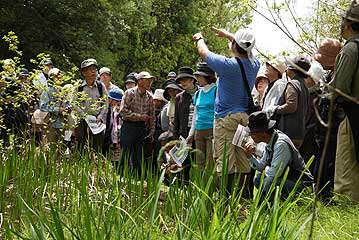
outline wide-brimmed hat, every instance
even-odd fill
[[[268,64],[278,71],[282,76],[285,71],[286,71],[287,67],[284,61],[278,58],[271,60],[265,63]]]
[[[160,100],[166,102],[167,104],[167,99],[164,98],[164,91],[166,90],[162,89],[156,89],[152,97],[153,97],[154,101],[156,98],[156,100]]]
[[[193,75],[198,75],[207,77],[210,76],[215,76],[215,73],[209,66],[206,62],[202,62],[197,65],[197,71],[193,73],[195,74]]]
[[[297,70],[302,72],[306,74],[310,68],[310,61],[305,57],[300,55],[290,59],[287,59],[286,63],[287,63],[288,70]]]
[[[343,16],[344,18],[355,22],[359,22],[359,2],[357,0],[353,0],[349,8],[345,13]]]
[[[255,80],[255,88],[257,89],[258,84],[260,79],[263,78],[267,79],[269,84],[269,80],[268,77],[264,74],[266,73],[262,71],[258,73]]]
[[[176,78],[176,82],[179,83],[179,80],[183,78],[190,78],[194,79],[195,82],[196,80],[196,79],[194,75],[193,74],[194,72],[192,68],[187,66],[186,66],[179,68],[179,73]]]
[[[161,87],[163,88],[161,89],[165,89],[167,85],[171,84],[172,83],[176,83],[176,80],[174,79],[169,79],[167,80],[166,80],[163,82]]]
[[[260,132],[264,132],[274,127],[276,121],[270,120],[267,116],[266,112],[262,111],[258,111],[251,114],[248,119],[249,121],[248,127],[250,133]]]
[[[146,71],[143,71],[138,74],[137,75],[137,80],[144,79],[155,79],[155,77],[150,74],[150,73]]]
[[[163,95],[165,99],[169,101],[171,98],[168,92],[170,88],[171,89],[175,89],[176,90],[183,91],[183,89],[180,85],[175,82],[173,83],[169,83],[165,88]]]
[[[30,76],[29,71],[28,69],[24,68],[22,70],[21,68],[19,75],[25,77],[29,77]]]
[[[53,65],[53,63],[51,59],[43,59],[40,64],[43,65]]]
[[[49,72],[48,74],[49,78],[53,78],[52,77],[57,75],[61,72],[60,69],[56,68],[52,68]]]
[[[330,38],[326,38],[320,43],[319,47],[314,55],[314,59],[320,63],[325,69],[330,69],[334,67],[335,63],[336,56],[338,55],[342,47],[342,45],[339,40]]]

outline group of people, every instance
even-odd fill
[[[283,184],[283,196],[289,193],[299,179],[298,191],[317,182],[323,199],[331,199],[332,191],[349,196],[353,201],[359,201],[359,190],[355,187],[359,174],[358,126],[354,124],[358,117],[359,85],[358,57],[359,35],[359,3],[354,0],[342,20],[341,35],[346,41],[343,46],[337,39],[324,39],[313,57],[297,56],[288,59],[279,57],[268,61],[261,67],[261,62],[252,54],[256,39],[250,29],[240,29],[234,34],[222,29],[212,28],[216,35],[230,42],[232,57],[223,56],[210,51],[201,32],[194,34],[193,38],[203,62],[199,63],[195,70],[188,66],[180,67],[178,73],[170,72],[160,89],[151,88],[155,77],[148,72],[130,73],[125,79],[125,92],[113,83],[111,70],[107,67],[99,68],[96,59],[85,59],[79,68],[83,80],[75,85],[63,85],[63,75],[61,70],[54,68],[51,59],[46,59],[42,62],[43,72],[34,78],[33,84],[38,90],[39,104],[33,116],[45,123],[44,139],[50,143],[67,142],[70,149],[72,141],[79,150],[100,152],[118,162],[118,169],[128,164],[135,174],[142,175],[143,166],[158,170],[157,158],[163,160],[161,167],[167,170],[182,169],[181,176],[185,183],[189,181],[191,168],[202,176],[207,169],[217,172],[218,178],[227,177],[229,193],[235,187],[243,190],[243,196],[250,196],[253,190],[253,183],[257,188],[263,178],[263,192],[268,193],[273,184]],[[188,145],[197,151],[188,154],[182,165],[174,163],[169,153],[174,144],[172,140],[177,140],[183,137]],[[13,62],[6,60],[1,83],[12,82],[15,77]],[[232,143],[239,129],[245,129],[250,136],[240,147]],[[6,119],[7,111],[14,106],[5,103],[12,100],[3,97],[2,119]],[[331,130],[321,123],[331,118]],[[312,166],[305,166],[311,156],[316,156]],[[265,148],[258,152],[259,143],[265,143]],[[159,156],[162,145],[166,148],[163,156]],[[29,72],[23,71],[20,76],[27,77]],[[7,132],[2,132],[2,139],[6,138]],[[2,97],[5,92],[10,90],[2,88]],[[9,126],[17,126],[13,120]],[[329,140],[325,138],[329,130]],[[122,152],[118,156],[113,152]],[[326,145],[327,152],[322,152]],[[324,160],[321,167],[320,158]]]

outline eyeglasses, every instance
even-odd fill
[[[139,80],[143,80],[149,82],[153,82],[153,78],[143,78]]]
[[[92,72],[97,70],[97,67],[95,66],[90,66],[88,67],[83,69],[83,71],[85,71]]]

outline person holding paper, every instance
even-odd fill
[[[106,115],[107,103],[106,99],[107,95],[107,91],[105,85],[99,81],[96,80],[97,76],[97,71],[98,65],[96,59],[85,59],[81,64],[80,72],[84,78],[79,87],[78,86],[77,100],[74,108],[80,116],[81,120],[75,130],[75,134],[78,147],[80,151],[86,146],[88,146],[97,152],[101,150],[103,145],[104,137],[104,128],[100,133],[94,134],[89,127],[87,121],[86,123],[87,116],[95,116],[98,125],[105,124],[104,118]]]
[[[263,190],[264,196],[268,194],[272,185],[274,183],[278,186],[284,181],[285,181],[282,192],[282,197],[286,197],[292,190],[299,179],[300,183],[297,191],[301,191],[306,186],[313,184],[313,178],[310,172],[306,167],[303,159],[291,140],[287,135],[278,130],[273,129],[276,122],[268,119],[266,112],[262,111],[252,113],[249,117],[249,122],[248,126],[250,133],[250,135],[255,143],[265,142],[267,145],[262,157],[259,162],[253,154],[255,149],[254,145],[250,142],[248,142],[244,145],[244,149],[249,159],[251,167],[259,172],[254,178],[254,185],[259,189],[262,174],[264,174]],[[289,171],[286,179],[282,179],[288,167]],[[273,180],[277,178],[275,183]]]
[[[189,134],[187,138],[187,142],[191,142],[195,138],[196,145],[196,149],[201,150],[198,152],[196,152],[196,160],[200,174],[209,163],[212,167],[214,166],[213,161],[212,147],[213,133],[214,111],[215,100],[217,88],[215,72],[207,65],[208,64],[204,62],[197,65],[197,70],[194,74],[199,83],[202,88],[195,93],[193,102],[194,104],[194,115],[192,121],[192,125]]]
[[[180,84],[184,90],[176,96],[175,106],[174,123],[174,129],[173,131],[174,139],[180,140],[180,137],[187,138],[192,124],[192,120],[194,115],[194,108],[193,99],[194,95],[198,89],[196,82],[197,80],[193,74],[193,69],[189,67],[185,66],[179,69],[179,73],[176,78],[176,83]],[[189,180],[189,175],[191,164],[190,157],[189,154],[183,164],[184,170],[183,177],[186,184]],[[193,146],[195,145],[191,142],[188,144]]]

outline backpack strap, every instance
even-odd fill
[[[78,92],[82,92],[84,90],[84,86],[82,85],[78,87]]]
[[[97,80],[96,81],[97,87],[101,98],[102,96],[103,98],[103,87],[101,82]]]
[[[357,65],[356,66],[356,70],[354,74],[354,77],[358,69],[359,63],[359,41],[357,40],[352,41],[355,42],[357,46],[358,56]]]
[[[103,87],[101,82],[97,80],[96,79],[95,83],[97,86],[100,96],[101,97],[103,97]],[[84,90],[84,86],[82,85],[78,87],[78,92],[82,92]]]
[[[248,108],[250,108],[250,104],[252,106],[254,106],[254,102],[252,97],[251,92],[247,78],[244,67],[241,61],[238,57],[235,57],[235,58],[237,61],[239,65],[242,75],[243,80],[246,90],[248,97],[248,104],[249,102]]]

